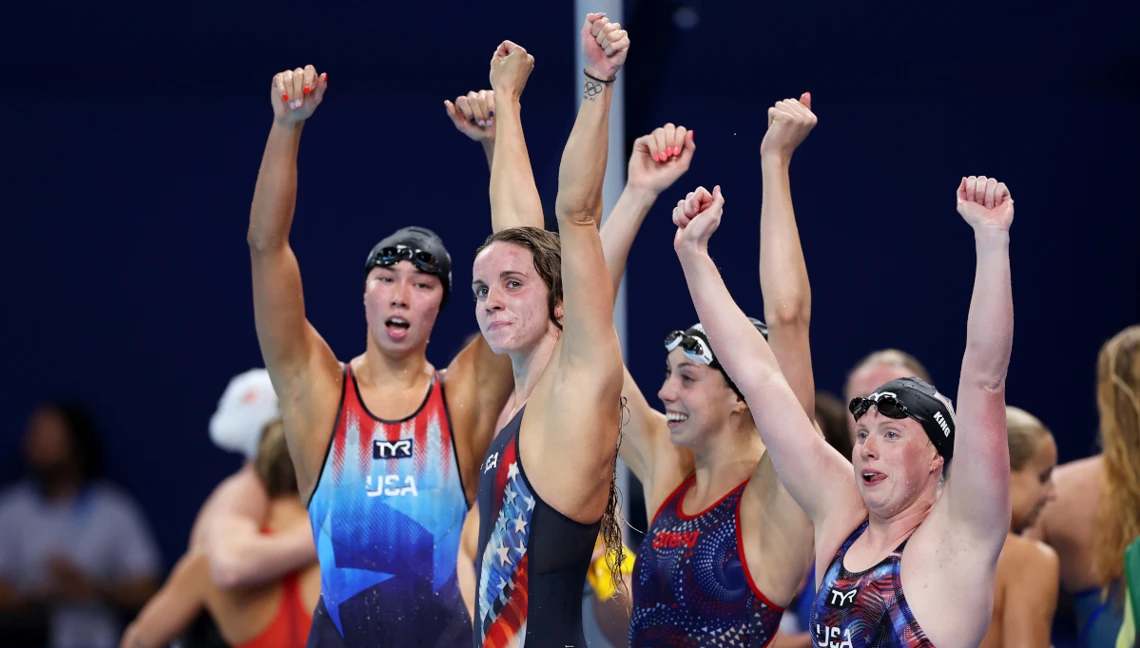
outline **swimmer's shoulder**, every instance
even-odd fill
[[[1073,520],[1082,520],[1082,524],[1089,522],[1093,519],[1100,490],[1102,467],[1100,455],[1066,463],[1057,467],[1053,474],[1056,496],[1054,501],[1045,506],[1037,526],[1045,531],[1044,539],[1049,539],[1054,534],[1063,534],[1071,528]]]
[[[1057,466],[1053,474],[1054,482],[1060,492],[1065,486],[1078,485],[1098,480],[1100,476],[1102,465],[1102,457],[1100,454],[1072,461]],[[1058,496],[1064,494],[1059,492]]]
[[[1025,571],[1036,573],[1051,573],[1055,575],[1059,569],[1059,558],[1057,552],[1048,544],[1032,538],[1016,535],[1009,535],[999,560],[999,572],[1007,568],[1018,572]]]

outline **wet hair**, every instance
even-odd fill
[[[928,383],[932,383],[929,373],[925,367],[912,355],[901,350],[890,348],[873,352],[861,359],[850,371],[844,384],[844,394],[845,398],[850,388],[851,377],[863,367],[871,365],[881,365],[905,368],[910,371],[912,376],[919,378]],[[866,396],[864,393],[859,396]]]
[[[288,450],[283,422],[279,419],[269,422],[264,428],[253,464],[255,473],[266,489],[270,499],[290,495],[298,495],[298,488],[295,469]]]
[[[555,314],[556,308],[563,300],[563,292],[561,270],[561,253],[560,240],[557,234],[540,228],[526,226],[505,229],[490,235],[476,251],[476,256],[495,242],[510,243],[529,250],[532,254],[534,268],[548,289],[548,306],[550,319],[561,330],[563,326]]]
[[[1140,325],[1134,325],[1123,330],[1102,346],[1097,362],[1097,401],[1100,423],[1100,440],[1103,451],[1102,489],[1093,548],[1093,572],[1105,587],[1122,576],[1124,568],[1124,554],[1126,547],[1140,535]]]
[[[77,401],[67,400],[54,400],[42,404],[41,409],[55,412],[63,419],[65,430],[71,443],[72,456],[77,462],[83,484],[89,482],[102,475],[103,465],[101,431],[89,409]]]
[[[1041,440],[1047,436],[1051,436],[1051,432],[1035,417],[1022,409],[1006,405],[1006,419],[1010,464],[1011,470],[1016,471],[1022,469],[1035,454]]]
[[[629,410],[627,406],[627,400],[624,396],[620,398],[619,431],[617,443],[614,449],[614,456],[612,464],[612,475],[606,509],[601,522],[601,532],[605,551],[606,563],[616,590],[620,593],[620,584],[625,580],[621,569],[625,559],[621,514],[621,493],[617,483],[617,462],[625,425],[629,417]]]
[[[815,418],[820,427],[827,442],[848,460],[853,456],[853,443],[847,429],[847,410],[841,401],[833,395],[824,391],[817,391],[815,398]]]

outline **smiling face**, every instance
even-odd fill
[[[384,353],[396,357],[401,357],[418,350],[422,352],[428,341],[440,309],[443,293],[442,285],[437,277],[418,271],[411,262],[401,261],[391,266],[372,268],[366,278],[364,297],[367,324],[370,336]]]
[[[710,434],[726,426],[734,410],[746,407],[732,389],[721,372],[706,365],[693,361],[678,347],[669,352],[666,359],[665,379],[658,393],[667,415],[671,441],[674,445],[698,450]]]
[[[937,489],[943,462],[921,425],[911,418],[895,419],[881,415],[874,406],[856,422],[856,442],[852,460],[857,482],[868,509],[883,517],[890,517],[903,510],[921,495]]]
[[[533,252],[520,245],[503,241],[493,241],[477,255],[474,263],[472,288],[475,299],[476,320],[485,339],[495,354],[524,351],[537,345],[545,335],[556,334],[557,330],[550,318],[550,290],[535,268]],[[561,317],[561,303],[555,307],[555,316]]]

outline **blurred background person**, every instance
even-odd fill
[[[46,614],[46,644],[55,648],[110,648],[118,645],[123,617],[135,613],[155,591],[161,571],[160,556],[146,520],[135,501],[123,490],[101,479],[100,431],[91,413],[77,402],[44,402],[30,415],[24,438],[24,456],[28,478],[0,493],[0,607],[8,618],[35,619],[37,607]]]
[[[1019,535],[1037,520],[1042,510],[1055,494],[1052,477],[1057,461],[1057,449],[1051,432],[1035,417],[1021,409],[1006,405],[1007,434],[1011,474],[1010,482],[1011,528],[998,560],[992,618],[980,648],[1000,648],[1014,646],[1030,648],[1048,648],[1057,599],[1059,564],[1056,552],[1043,543]]]
[[[147,648],[164,646],[185,630],[203,608],[213,617],[224,639],[231,645],[243,648],[300,648],[306,644],[314,609],[320,593],[320,571],[315,557],[306,565],[275,582],[256,587],[219,587],[211,577],[207,556],[200,550],[193,550],[179,561],[168,581],[129,628],[122,641],[122,648]],[[270,503],[265,519],[261,523],[262,534],[270,535],[290,531],[299,525],[307,525],[308,516],[297,489],[296,476],[285,440],[284,427],[279,420],[267,425],[252,468],[268,495]]]
[[[1113,646],[1120,631],[1124,615],[1123,575],[1125,548],[1140,535],[1140,326],[1129,326],[1103,345],[1098,356],[1096,378],[1096,398],[1100,421],[1101,454],[1064,464],[1055,473],[1056,501],[1046,507],[1031,534],[1052,546],[1059,556],[1061,585],[1072,596],[1080,646]]]

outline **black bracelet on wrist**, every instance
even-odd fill
[[[612,83],[617,80],[616,78],[607,80],[598,78],[590,74],[584,69],[583,72],[586,77],[599,83],[607,84]]]

